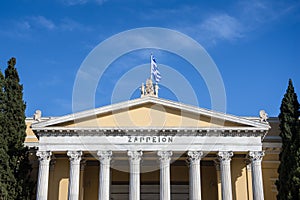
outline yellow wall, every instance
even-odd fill
[[[184,112],[159,105],[145,104],[146,105],[131,108],[127,110],[120,110],[113,113],[108,113],[97,116],[93,118],[86,118],[62,124],[59,126],[72,127],[135,127],[133,126],[142,127],[150,127],[148,126],[157,127],[210,127],[233,126],[241,126],[241,124],[213,119],[207,117]]]
[[[231,172],[232,182],[233,198],[234,200],[245,199],[243,200],[248,200],[248,194],[247,175],[245,159],[241,159],[237,158],[239,159],[232,159],[231,164]]]
[[[34,143],[38,142],[38,140],[34,133],[30,127],[32,123],[32,121],[26,121],[26,135],[27,137],[25,139],[25,143],[31,142]]]
[[[218,199],[218,195],[217,178],[216,167],[214,166],[202,166],[201,169],[201,179],[202,199],[216,200]]]
[[[69,173],[69,160],[66,158],[62,159],[60,158],[61,159],[56,159],[55,162],[54,167],[50,167],[49,180],[49,185],[48,198],[51,200],[57,200],[55,199],[62,200],[67,200],[68,191]]]
[[[97,200],[98,198],[99,177],[99,166],[87,166],[85,167],[84,176],[84,200]]]
[[[265,199],[270,200],[276,200],[277,190],[275,183],[275,182],[278,178],[278,174],[277,172],[279,164],[279,155],[276,153],[266,153],[266,154],[263,159],[262,164],[262,169],[264,184],[264,191]]]

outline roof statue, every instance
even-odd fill
[[[158,90],[159,88],[157,83],[155,84],[153,84],[152,79],[150,79],[150,78],[146,80],[146,84],[145,86],[143,82],[141,88],[140,86],[141,93],[141,97],[147,96],[151,96],[158,97]]]
[[[268,114],[264,111],[266,110],[260,110],[259,114],[260,118],[260,122],[267,122],[268,116]]]
[[[33,116],[33,119],[36,121],[40,122],[41,120],[42,113],[41,110],[36,110]]]

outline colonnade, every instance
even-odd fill
[[[200,162],[204,155],[203,151],[188,151],[187,153],[190,167],[189,178],[189,195],[191,200],[201,200],[201,189]],[[100,162],[99,183],[99,191],[98,200],[109,200],[110,189],[110,165],[113,153],[112,151],[98,151],[97,154]],[[232,200],[231,166],[231,159],[233,155],[233,151],[221,151],[216,154],[220,163],[221,182],[222,200]],[[129,159],[130,173],[130,177],[129,200],[140,200],[140,162],[143,155],[143,151],[128,151],[127,154]],[[170,175],[170,162],[173,154],[172,151],[156,151],[160,161],[160,200],[171,200]],[[39,158],[39,169],[37,191],[37,200],[47,200],[49,176],[49,167],[51,156],[51,151],[38,151],[37,154]],[[70,173],[68,199],[71,200],[79,200],[80,166],[82,151],[68,151],[67,154],[70,161]],[[248,154],[251,162],[252,170],[253,200],[264,200],[262,176],[261,163],[264,152],[260,151],[252,151]]]

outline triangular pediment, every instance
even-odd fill
[[[110,128],[114,129],[121,128],[150,128],[155,129],[182,128],[191,129],[232,127],[233,128],[247,128],[268,129],[269,125],[268,124],[218,112],[205,109],[155,97],[146,97],[110,105],[91,110],[86,111],[64,116],[38,123],[33,124],[32,127],[34,129],[62,127],[66,129],[70,128]]]

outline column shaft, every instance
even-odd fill
[[[248,160],[246,163],[246,173],[247,177],[246,175],[247,181],[247,192],[248,200],[253,200],[253,195],[252,184],[252,180],[251,163],[248,163]]]
[[[80,186],[79,192],[79,196],[80,194],[79,199],[82,200],[83,200],[84,196],[84,171],[86,164],[86,160],[81,160],[80,167],[80,181],[79,188]]]
[[[142,154],[142,151],[128,151],[128,153],[130,164],[130,183],[129,196],[129,200],[140,200],[140,162]]]
[[[216,169],[217,177],[217,182],[218,196],[218,200],[222,200],[222,196],[221,181],[220,168],[220,164],[219,160],[214,160],[215,165]]]
[[[79,190],[80,172],[80,163],[82,152],[80,151],[68,151],[67,154],[70,158],[70,173],[69,184],[69,188],[68,199],[71,200],[78,200],[79,198]]]
[[[170,200],[171,198],[170,178],[170,161],[172,154],[172,152],[170,151],[158,151],[158,156],[160,156],[160,200]]]
[[[111,151],[98,151],[97,154],[99,156],[100,162],[99,182],[99,190],[98,199],[101,200],[109,200],[110,198],[110,164],[112,153]]]
[[[250,152],[249,154],[251,162],[252,172],[252,179],[253,195],[253,199],[256,200],[264,200],[263,184],[262,177],[261,162],[263,155],[264,157],[264,152],[260,151],[255,151],[257,152]]]
[[[51,152],[49,151],[39,151],[35,154],[39,157],[39,171],[38,175],[37,192],[37,200],[47,200],[48,194],[48,190],[49,172],[49,167]]]
[[[218,154],[220,162],[221,180],[222,196],[222,200],[232,200],[232,193],[231,174],[231,168],[230,164],[232,155],[233,157],[233,152],[229,151],[230,152],[219,152]]]
[[[189,192],[190,200],[201,200],[201,184],[200,165],[200,159],[202,158],[203,154],[203,152],[195,151],[188,151],[189,160],[190,164],[189,183]]]

